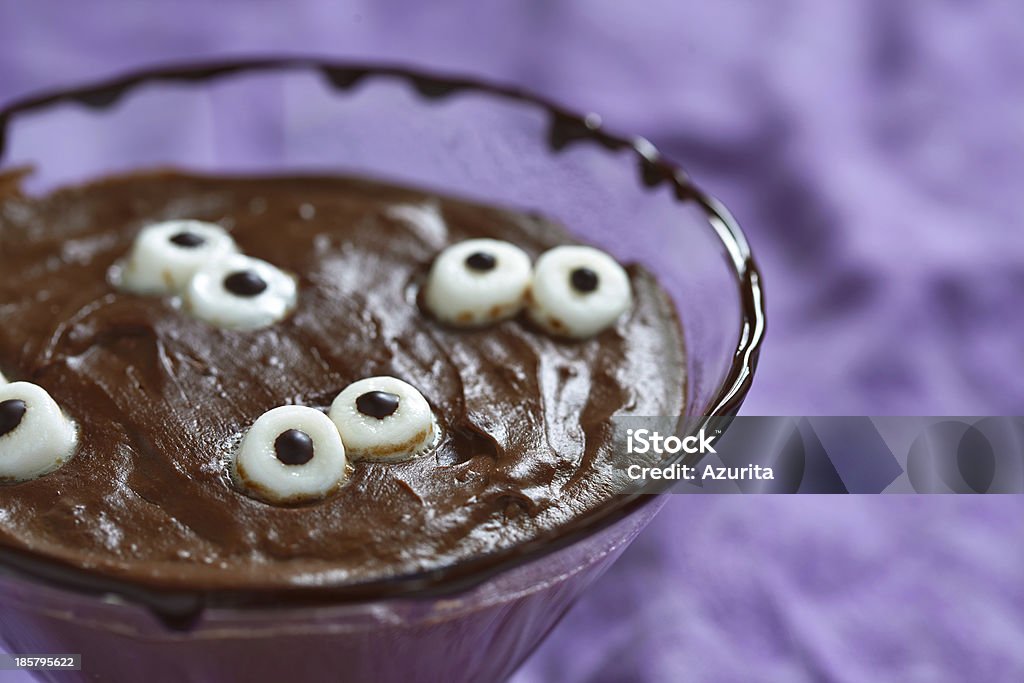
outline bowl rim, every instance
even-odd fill
[[[434,99],[465,91],[506,98],[538,108],[550,116],[553,152],[579,141],[595,142],[610,150],[632,152],[640,166],[642,182],[651,187],[667,183],[680,201],[693,201],[702,209],[726,250],[740,297],[740,325],[732,362],[703,419],[734,417],[749,391],[758,363],[766,326],[764,295],[761,275],[743,231],[722,203],[695,186],[679,165],[663,157],[648,140],[607,132],[596,114],[582,114],[519,87],[494,83],[474,76],[452,75],[401,65],[295,56],[291,57],[237,57],[229,59],[150,66],[114,77],[28,95],[10,102],[0,110],[0,167],[4,161],[9,123],[16,116],[72,101],[97,110],[109,107],[137,87],[154,82],[201,83],[240,73],[306,70],[320,72],[335,88],[348,89],[368,77],[395,77],[408,81],[423,98]],[[525,565],[601,532],[659,497],[648,493],[619,494],[578,518],[570,529],[558,529],[500,551],[488,553],[435,569],[351,584],[308,587],[189,590],[105,577],[62,561],[11,548],[0,548],[0,572],[31,582],[80,593],[99,595],[113,594],[147,606],[171,627],[186,627],[206,609],[293,608],[299,606],[325,607],[400,598],[433,599],[467,592],[499,574]]]

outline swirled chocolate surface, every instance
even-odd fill
[[[109,577],[170,589],[267,588],[351,583],[442,567],[551,533],[614,495],[619,484],[611,466],[611,414],[682,414],[685,382],[682,335],[672,303],[650,274],[638,266],[628,266],[636,302],[614,327],[582,343],[554,339],[519,319],[472,331],[450,329],[428,317],[417,304],[417,293],[434,255],[452,242],[480,236],[509,240],[535,257],[549,247],[574,241],[562,228],[543,218],[362,180],[324,177],[218,178],[166,172],[111,178],[37,198],[20,195],[10,181],[0,184],[0,368],[8,378],[42,385],[80,425],[80,446],[74,458],[60,469],[37,480],[0,486],[0,545]],[[292,403],[324,407],[351,381],[383,373],[409,381],[431,402],[443,433],[431,454],[402,463],[355,463],[347,483],[326,500],[297,507],[277,507],[249,498],[231,484],[225,457],[254,419],[275,406]],[[300,294],[294,315],[266,329],[244,332],[217,329],[185,313],[172,300],[119,292],[108,276],[143,225],[173,218],[195,218],[219,223],[229,230],[243,251],[298,275]]]

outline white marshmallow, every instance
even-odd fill
[[[186,293],[186,304],[193,314],[206,322],[229,329],[248,330],[266,327],[283,319],[296,307],[297,289],[295,278],[265,261],[238,254],[232,254],[209,263],[194,274]],[[265,287],[261,290],[242,293],[229,289],[230,279],[240,273],[252,273]]]
[[[77,428],[63,413],[58,405],[42,387],[26,382],[15,382],[0,386],[0,431],[6,430],[0,438],[0,480],[23,481],[39,477],[55,470],[71,458],[77,445]]]
[[[388,461],[405,459],[423,452],[435,443],[438,431],[430,405],[417,389],[405,382],[394,377],[382,376],[360,380],[346,387],[333,402],[328,415],[336,426],[351,458]],[[379,417],[361,411],[362,397],[381,391],[385,409]],[[397,406],[392,413],[384,415],[388,400],[397,401]],[[371,395],[369,403],[374,404]]]
[[[237,247],[228,233],[219,225],[193,220],[174,220],[148,226],[139,233],[120,273],[120,286],[126,290],[145,295],[176,294],[181,292],[198,269],[210,262],[237,251]]]
[[[531,318],[544,329],[557,336],[580,339],[590,337],[612,324],[632,305],[632,295],[629,277],[623,268],[607,254],[594,248],[585,246],[562,246],[551,249],[540,256],[535,264],[528,311]],[[580,270],[588,271],[579,280],[594,287],[581,287],[574,280],[574,273]]]
[[[235,481],[253,496],[275,504],[299,503],[323,498],[340,485],[346,476],[346,451],[334,423],[323,413],[315,409],[302,406],[282,406],[271,410],[260,416],[243,438],[232,463],[232,473]],[[307,436],[312,445],[312,457],[304,463],[288,464],[280,458],[275,445],[279,438],[290,430],[295,430]]]
[[[453,325],[467,327],[484,325],[514,316],[522,309],[530,282],[531,270],[530,258],[521,248],[507,242],[490,239],[472,239],[452,245],[439,254],[432,265],[424,293],[424,304],[439,320]],[[475,269],[472,264],[474,260],[479,264]]]
[[[1,386],[8,383],[2,372],[0,372],[0,386]]]

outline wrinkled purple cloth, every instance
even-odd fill
[[[466,2],[180,0],[174,3],[33,1],[0,3],[0,99],[156,62],[233,54],[274,53],[311,54],[404,62],[520,83],[579,109],[599,111],[612,128],[649,137],[735,212],[761,260],[769,298],[769,339],[745,414],[1019,414],[1024,403],[1024,320],[1019,303],[1024,281],[1024,38],[1024,6],[1019,0],[926,2],[879,0],[685,3],[674,0],[622,3],[609,0]],[[1024,497],[678,497],[568,617],[515,678],[515,683],[595,681],[888,681],[1024,681]]]

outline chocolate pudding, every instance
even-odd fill
[[[440,251],[461,240],[490,237],[517,245],[535,259],[551,247],[575,243],[562,227],[542,217],[360,179],[325,177],[206,177],[167,172],[119,176],[35,198],[20,194],[12,182],[0,185],[0,371],[9,380],[42,386],[79,426],[77,450],[62,467],[33,480],[0,485],[0,558],[13,551],[147,587],[206,590],[349,584],[438,568],[527,541],[554,535],[625,486],[612,462],[612,415],[681,415],[684,410],[684,339],[672,303],[650,273],[635,265],[626,265],[633,305],[612,326],[585,340],[567,340],[545,332],[524,315],[469,330],[448,326],[425,311],[420,294],[432,262]],[[378,375],[398,377],[417,388],[433,408],[438,440],[424,455],[399,462],[353,461],[344,483],[321,500],[297,505],[274,505],[246,495],[234,484],[228,466],[231,452],[258,417],[276,406],[295,404],[327,410],[333,397],[355,380]],[[112,276],[141,228],[179,217],[218,223],[248,256],[268,261],[297,278],[298,302],[285,319],[255,330],[224,329],[194,317],[174,297],[144,296],[121,291]],[[581,292],[596,285],[591,271],[573,275]],[[258,285],[238,278],[237,288],[254,291]]]

